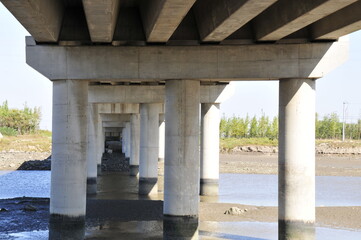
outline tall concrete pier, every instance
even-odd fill
[[[164,195],[164,239],[170,239],[178,237],[197,238],[198,210],[199,195],[214,195],[218,194],[219,160],[218,150],[219,146],[219,109],[223,101],[232,94],[230,81],[274,80],[280,82],[279,221],[279,239],[298,239],[300,232],[308,232],[307,239],[314,238],[314,110],[315,81],[346,61],[348,54],[348,42],[342,36],[360,29],[361,13],[361,0],[332,1],[328,0],[316,1],[309,0],[295,1],[272,0],[262,1],[208,1],[204,0],[176,1],[172,0],[158,1],[117,0],[99,1],[36,0],[26,1],[2,0],[2,2],[32,36],[26,38],[26,62],[53,82],[53,145],[50,213],[52,222],[75,224],[84,221],[86,192],[96,195],[96,178],[101,172],[101,157],[104,151],[104,128],[113,127],[122,128],[123,149],[130,162],[130,175],[135,176],[140,172],[140,193],[151,193],[148,183],[155,184],[157,177],[156,163],[164,157],[165,170]],[[159,125],[159,111],[151,106],[165,104],[165,122]],[[185,236],[178,236],[184,231],[173,231],[175,226],[184,226]],[[163,133],[163,124],[165,129],[164,138],[165,148],[163,157]]]
[[[310,235],[314,237],[314,230],[312,227],[315,221],[315,113],[315,81],[308,79],[286,79],[280,80],[279,93],[279,171],[279,196],[278,200],[279,206],[279,234],[282,238],[301,239],[309,239]]]

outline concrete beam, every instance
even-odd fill
[[[223,1],[215,0],[200,0],[195,3],[194,8],[195,15],[200,36],[203,42],[204,41],[218,42],[223,40],[247,23],[275,2],[277,0],[267,0],[263,1],[253,0],[227,0]]]
[[[103,85],[98,86],[94,85],[95,86],[89,86],[89,90],[88,101],[91,103],[161,103],[165,102],[165,85],[151,86],[101,86]],[[200,88],[200,99],[201,103],[220,103],[226,100],[234,94],[234,89],[233,85],[202,85]],[[100,108],[99,113],[104,113],[104,111]]]
[[[119,10],[119,6],[120,0],[105,0],[101,1],[97,0],[83,0],[83,4],[89,30],[91,39],[94,42],[111,42],[113,38]]]
[[[153,1],[146,0],[142,0],[140,4],[140,10],[142,18],[144,29],[146,36],[148,42],[167,42],[183,19],[194,4],[195,0],[151,0]]]
[[[61,1],[55,0],[1,0],[3,4],[27,30],[34,38],[36,41],[43,42],[57,42],[59,35],[63,18],[64,8]]]
[[[106,132],[117,132],[121,133],[123,128],[119,127],[105,127],[104,130]]]
[[[105,122],[122,122],[129,121],[131,116],[130,114],[100,114],[101,118],[102,121]]]
[[[45,76],[52,80],[71,79],[93,80],[136,81],[153,81],[179,79],[197,79],[211,81],[257,80],[263,79],[296,78],[320,78],[333,69],[328,67],[318,68],[320,62],[326,61],[325,55],[330,53],[339,54],[333,61],[340,65],[347,59],[348,44],[344,42],[325,42],[321,43],[293,44],[267,44],[222,46],[170,46],[124,47],[100,46],[61,47],[57,46],[27,45],[27,63]]]
[[[98,105],[98,113],[101,114],[126,114],[139,113],[139,104],[130,104],[112,103],[104,103],[100,104],[96,104]]]
[[[255,30],[256,40],[261,41],[277,41],[323,18],[324,17],[357,1],[357,0],[306,0],[302,1],[296,0],[280,0],[258,16],[255,20]]]
[[[357,2],[346,7],[318,21],[311,25],[310,29],[311,29],[312,38],[319,40],[330,40],[337,39],[342,36],[349,34],[360,29],[361,29],[361,1],[357,1]]]
[[[116,121],[108,121],[104,122],[103,120],[102,125],[102,127],[105,128],[124,128],[125,126],[125,120],[124,122]],[[130,117],[128,120],[129,122]]]

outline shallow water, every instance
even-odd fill
[[[254,205],[277,206],[277,175],[271,175],[221,174],[220,181],[220,192],[219,201]],[[253,222],[200,222],[198,236],[202,239],[231,239],[250,240],[277,239],[277,223]],[[50,171],[0,171],[0,199],[26,196],[33,197],[49,197],[50,191]],[[100,226],[88,227],[85,232],[86,239],[132,239],[162,239],[163,233],[163,226],[162,221],[141,221],[123,222],[111,221]],[[359,206],[361,197],[359,189],[361,182],[361,177],[317,177],[317,205],[334,206],[348,206],[352,205]],[[98,198],[121,197],[138,199],[136,178],[130,179],[126,176],[113,178],[115,175],[104,175],[99,179],[98,186],[100,191]],[[316,228],[316,239],[361,239],[361,231],[326,228]],[[26,239],[30,240],[47,239],[49,234],[48,230],[5,234],[0,231],[0,239]],[[125,185],[128,187],[118,188]]]
[[[277,175],[245,174],[220,174],[219,202],[232,203],[236,203],[261,206],[277,206]],[[361,177],[316,176],[316,206],[361,206],[361,193],[360,189],[361,183]],[[50,171],[0,171],[0,199],[19,197],[25,196],[30,197],[50,197]],[[107,178],[99,182],[101,190],[99,197],[101,198],[103,192],[107,193],[116,190],[117,186],[124,185],[120,182],[116,184],[109,184]],[[134,191],[128,193],[128,198],[136,195]],[[132,186],[136,187],[137,183],[135,181]],[[113,179],[108,180],[113,182]],[[116,195],[113,197],[120,197]]]
[[[28,197],[50,197],[50,171],[0,171],[0,199],[12,198],[25,196]]]
[[[278,189],[278,182],[277,175],[245,174],[220,174],[219,202],[233,203],[237,203],[249,205],[266,206],[278,206]],[[361,206],[361,193],[360,189],[361,183],[361,177],[350,177],[328,176],[316,176],[316,206]]]
[[[209,239],[226,239],[230,240],[234,239],[241,240],[254,240],[277,239],[277,223],[249,222],[201,222],[198,233],[200,239],[208,240]],[[98,226],[87,230],[85,234],[86,239],[162,239],[162,221],[141,221],[139,222],[112,222],[102,225],[101,231]],[[316,227],[316,239],[338,239],[359,240],[361,236],[361,231],[356,231]],[[6,235],[0,233],[0,239],[15,240],[35,240],[48,239],[49,232],[47,230],[43,231],[36,231],[16,233]]]

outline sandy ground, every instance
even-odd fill
[[[244,154],[220,154],[220,173],[231,173],[254,174],[278,174],[278,155],[276,154],[242,153]],[[361,155],[316,155],[316,176],[361,176]]]
[[[0,152],[0,170],[15,170],[19,168],[24,162],[34,160],[43,160],[48,158],[51,154],[52,153],[46,152]]]

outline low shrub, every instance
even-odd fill
[[[9,127],[0,127],[0,132],[2,135],[9,136],[17,136],[18,134],[17,130]]]

